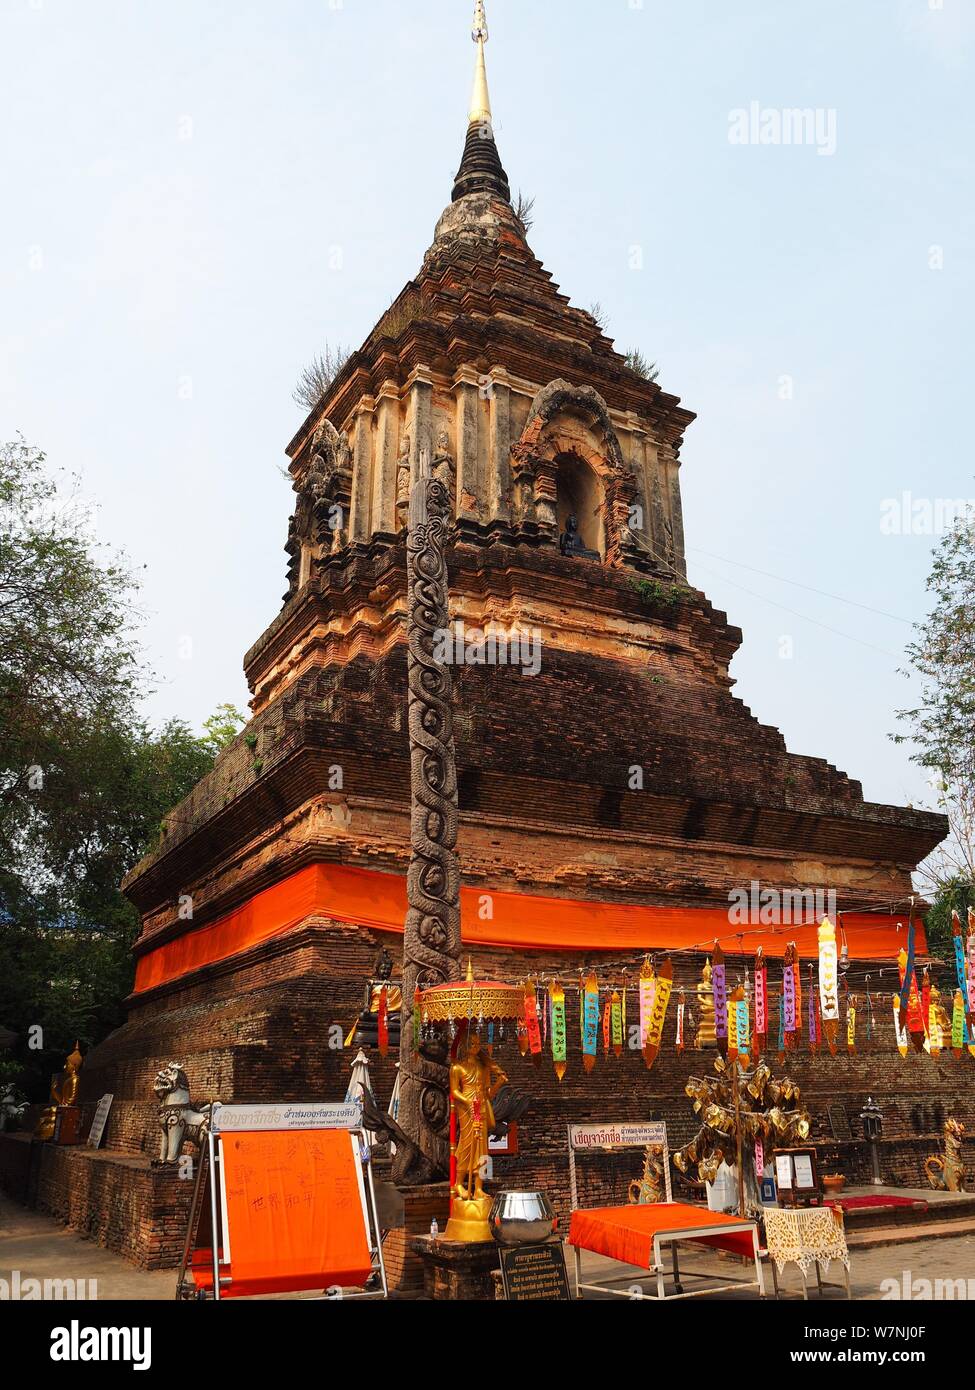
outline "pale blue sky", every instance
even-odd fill
[[[537,197],[532,245],[575,304],[602,303],[619,346],[638,346],[660,362],[661,383],[700,415],[685,444],[683,480],[691,578],[746,631],[736,690],[762,720],[780,726],[794,751],[825,757],[861,780],[871,800],[919,800],[924,782],[886,736],[908,691],[894,675],[909,627],[730,565],[718,555],[913,620],[923,615],[932,537],[882,534],[881,502],[907,489],[920,499],[975,496],[969,426],[973,265],[972,104],[975,3],[966,0],[714,0],[489,0],[489,66],[499,146],[513,185]],[[144,573],[147,651],[163,682],[151,712],[201,721],[220,700],[245,701],[241,655],[280,609],[291,493],[279,470],[300,416],[290,397],[297,371],[325,341],[357,345],[418,266],[449,193],[463,142],[472,64],[471,0],[168,0],[1,0],[0,435],[21,431],[56,463],[81,470],[102,539],[125,548]],[[837,148],[732,146],[728,113],[751,104],[836,109]],[[857,643],[773,606],[771,600],[856,639]],[[931,246],[943,247],[943,270],[929,269]],[[794,378],[794,400],[778,397],[784,375]],[[644,270],[630,269],[632,247],[642,247]]]

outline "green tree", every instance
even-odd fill
[[[0,710],[0,865],[28,872],[35,843],[36,794],[61,757],[71,757],[73,741],[93,722],[125,724],[132,719],[141,681],[134,645],[134,581],[117,557],[100,551],[87,532],[88,513],[74,490],[66,490],[46,472],[44,455],[20,440],[0,446]]]
[[[914,707],[899,712],[899,718],[909,726],[910,734],[894,736],[896,743],[913,742],[913,760],[928,771],[935,804],[949,817],[950,836],[924,867],[925,887],[936,892],[975,882],[975,511],[968,511],[944,537],[934,554],[934,563],[926,586],[934,598],[933,609],[907,650],[913,674],[919,681],[919,693]]]
[[[958,878],[944,883],[939,887],[925,919],[926,932],[929,948],[932,954],[941,958],[954,969],[953,922],[953,912],[957,911],[964,927],[967,923],[967,914],[969,906],[975,907],[975,888]]]
[[[204,723],[204,744],[215,758],[231,744],[247,721],[245,716],[231,703],[223,703]]]
[[[0,446],[0,947],[0,1023],[16,1033],[13,1052],[35,1097],[44,1096],[48,1077],[77,1038],[90,1045],[121,1022],[132,978],[131,946],[139,927],[138,914],[118,889],[125,874],[157,842],[165,814],[190,791],[243,720],[231,705],[220,706],[199,736],[179,720],[153,732],[138,715],[138,701],[148,682],[136,648],[136,584],[125,564],[93,543],[76,490],[65,492],[47,472],[43,455],[20,441]],[[40,1049],[27,1047],[30,1029],[44,1041]]]

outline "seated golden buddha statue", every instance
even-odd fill
[[[712,968],[709,958],[703,969],[701,982],[697,986],[699,1020],[695,1046],[699,1049],[717,1046],[715,1027],[715,1009],[712,982]]]
[[[60,1080],[51,1081],[50,1102],[41,1114],[34,1132],[34,1139],[47,1140],[53,1138],[58,1109],[72,1106],[76,1103],[80,1081],[79,1074],[83,1061],[79,1048],[79,1044],[76,1040],[75,1049],[66,1059],[64,1072]]]

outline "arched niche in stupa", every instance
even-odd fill
[[[522,516],[530,515],[542,527],[549,530],[556,544],[574,504],[581,534],[587,549],[598,553],[609,564],[622,565],[636,544],[630,527],[630,507],[637,494],[636,480],[623,454],[606,402],[592,387],[579,387],[560,379],[548,384],[535,398],[522,436],[512,450],[512,472],[516,490],[516,506]]]
[[[606,555],[605,520],[605,490],[599,475],[589,462],[574,450],[558,454],[555,461],[557,467],[556,484],[557,495],[556,508],[557,524],[560,536],[566,533],[570,516],[576,516],[579,537],[585,549],[598,554],[604,560]]]

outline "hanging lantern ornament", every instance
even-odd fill
[[[966,954],[967,976],[967,997],[969,1030],[970,1040],[975,1032],[975,910],[969,907],[967,916],[968,921],[967,947]]]
[[[673,966],[668,956],[663,962],[656,977],[654,1000],[644,1050],[644,1055],[647,1068],[652,1068],[661,1048],[665,1022],[668,1008],[673,989]]]
[[[565,998],[565,991],[560,982],[552,986],[550,994],[551,1006],[551,1043],[554,1068],[558,1081],[562,1081],[567,1069],[567,1032]]]
[[[595,1066],[596,1061],[599,1025],[599,997],[598,982],[594,973],[590,972],[585,982],[583,997],[582,1022],[582,1036],[583,1066],[586,1073],[591,1073]]]
[[[743,999],[744,995],[743,989],[739,986],[730,996],[727,1002],[727,1060],[733,1064],[737,1059],[739,1054],[739,1047],[738,1012],[737,1007],[739,994]]]
[[[819,958],[819,989],[823,1030],[832,1055],[836,1054],[839,1023],[838,976],[838,961],[835,929],[829,919],[825,918],[818,932]]]
[[[784,999],[781,993],[778,997],[778,1018],[777,1049],[778,1057],[780,1064],[784,1061],[785,1051],[785,1033],[784,1029],[785,1019]]]
[[[723,952],[716,941],[712,959],[712,981],[715,1027],[715,1033],[718,1049],[722,1056],[726,1056],[728,1051],[727,986],[727,974]]]
[[[915,970],[915,939],[913,917],[913,901],[908,929],[907,949],[900,952],[899,957],[901,1010],[900,1021],[902,1027],[908,1024],[908,1015],[911,1005],[911,998],[914,986]]]
[[[931,983],[929,991],[929,998],[928,1011],[930,1050],[932,1057],[940,1057],[950,1043],[950,1038],[946,1040],[945,1017],[940,992],[936,986]]]
[[[900,977],[900,1011],[898,1019],[899,1031],[905,1033],[917,1053],[923,1050],[926,1038],[920,995],[918,991],[916,973],[913,967],[913,928],[908,950],[901,950],[898,961]]]
[[[639,1013],[640,1049],[645,1054],[647,1048],[651,1021],[656,995],[656,979],[654,967],[648,955],[642,963],[639,980]]]
[[[960,1060],[964,1054],[966,1039],[965,1005],[963,993],[959,988],[954,994],[952,1025],[952,1049],[955,1059]]]
[[[810,966],[810,984],[807,1009],[808,1017],[808,1032],[809,1048],[812,1053],[818,1052],[820,1039],[819,1020],[819,997],[815,987],[813,966]]]
[[[798,1026],[796,990],[796,974],[795,967],[797,954],[795,943],[788,943],[783,962],[783,998],[785,1014],[784,1027],[786,1049],[795,1048]]]
[[[621,1058],[623,1053],[624,1035],[624,1011],[620,991],[615,991],[612,996],[611,1005],[611,1022],[612,1050],[616,1058]]]
[[[541,1033],[539,1024],[537,994],[535,983],[527,980],[524,987],[524,1015],[525,1031],[528,1043],[528,1049],[534,1061],[539,1062],[542,1049]]]
[[[966,946],[960,918],[957,911],[953,911],[953,939],[956,969],[957,986],[962,998],[964,1018],[962,1048],[967,1048],[975,1057],[975,1022],[973,1022],[969,989]],[[971,932],[972,913],[970,908],[969,913],[969,929]]]
[[[923,1048],[930,1054],[932,1050],[931,1009],[931,1000],[932,994],[929,968],[925,967],[923,974],[920,991],[920,1005],[924,1034]]]
[[[744,1062],[748,1064],[750,1056],[750,1016],[746,990],[740,987],[736,992],[735,1000],[736,1004],[736,1018],[739,1053],[744,1057]]]
[[[856,1028],[858,1008],[858,999],[856,995],[851,995],[848,1000],[847,1011],[847,1044],[848,1050],[852,1055],[856,1050]]]
[[[754,1041],[754,1058],[756,1062],[767,1046],[768,1020],[768,972],[762,948],[759,948],[756,955],[754,977],[755,1030]]]
[[[898,993],[893,998],[893,1007],[897,1048],[902,1058],[906,1058],[909,1050],[909,1044],[906,1026],[901,1024],[901,997]]]

